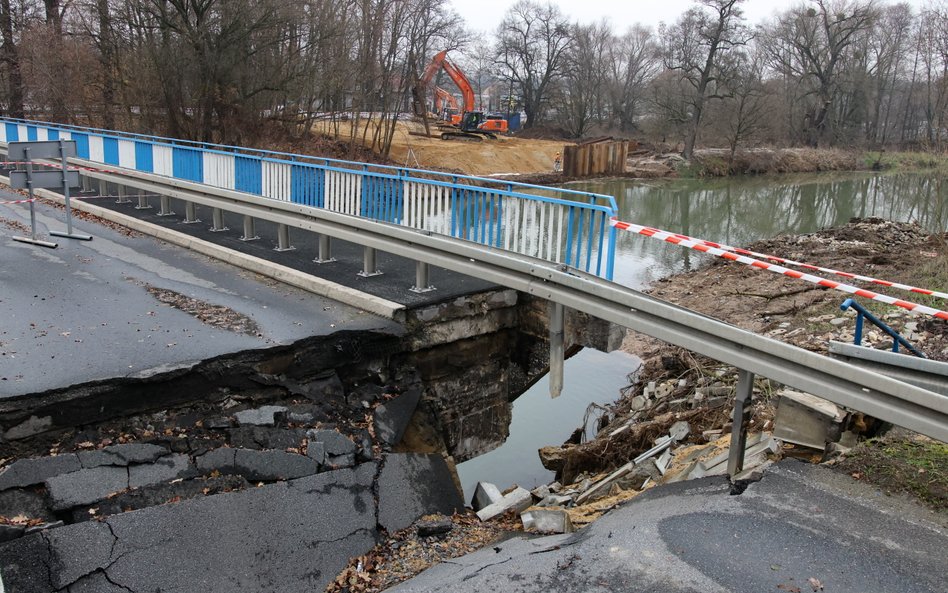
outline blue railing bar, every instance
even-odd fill
[[[568,266],[572,264],[572,255],[570,246],[572,245],[573,239],[574,213],[574,207],[568,207],[568,217],[566,239],[566,255],[564,263]]]
[[[47,128],[58,129],[76,130],[82,133],[94,132],[103,137],[119,139],[142,139],[153,144],[160,144],[153,141],[158,140],[183,148],[194,148],[217,154],[258,156],[263,160],[274,162],[288,162],[282,159],[273,159],[262,156],[269,155],[289,157],[289,162],[299,164],[317,164],[315,163],[300,163],[298,159],[322,160],[325,166],[330,162],[367,169],[368,165],[364,163],[289,153],[264,149],[240,147],[159,136],[152,136],[131,132],[109,130],[93,127],[87,127],[15,118],[2,118],[3,121],[17,122],[26,125],[41,125]],[[535,189],[585,197],[591,200],[602,200],[607,202],[614,215],[619,211],[614,196],[563,188],[556,188],[506,180],[502,181],[487,177],[473,176],[459,176],[464,179],[498,185],[516,186],[522,188]],[[378,164],[371,164],[372,167],[389,170],[404,171],[406,176],[410,173],[416,173],[428,176],[457,177],[456,175],[426,170]],[[414,180],[418,178],[408,177]]]
[[[869,321],[888,335],[894,339],[892,351],[897,353],[899,344],[902,345],[913,354],[921,358],[928,358],[925,354],[919,351],[900,334],[875,316],[852,298],[848,298],[841,304],[840,309],[844,311],[851,307],[857,311],[856,330],[854,337],[854,345],[861,346],[863,327],[863,317],[867,318]]]

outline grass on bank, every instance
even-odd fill
[[[877,439],[871,439],[857,446],[836,467],[859,480],[875,485],[887,493],[901,492],[914,495],[931,508],[941,511],[948,511],[948,444],[936,442],[926,438],[885,437]]]
[[[948,172],[948,155],[937,153],[913,152],[863,151],[836,149],[790,148],[776,149],[759,148],[738,150],[732,157],[728,149],[704,149],[696,151],[693,159],[678,166],[677,170],[679,177],[694,178],[745,175],[870,170],[939,170]]]

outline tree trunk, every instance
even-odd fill
[[[24,97],[23,82],[18,53],[14,40],[10,0],[0,0],[0,35],[3,41],[2,54],[3,61],[7,64],[10,91],[8,112],[10,116],[21,118],[25,117],[24,106]]]
[[[101,90],[102,108],[102,124],[105,129],[115,129],[114,112],[113,107],[115,100],[114,59],[114,52],[112,40],[112,27],[110,10],[108,0],[96,0],[96,9],[98,14],[100,62],[102,66],[102,86]]]

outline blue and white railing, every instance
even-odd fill
[[[485,178],[339,160],[27,120],[0,118],[0,142],[74,139],[79,158],[101,164],[197,182],[212,186],[451,236],[563,264],[609,279],[613,276],[616,231],[608,222],[618,212],[613,196]]]

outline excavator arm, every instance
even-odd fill
[[[413,110],[416,116],[423,117],[427,117],[427,104],[426,100],[428,87],[436,74],[443,66],[447,54],[447,50],[443,50],[432,58],[431,62],[426,67],[422,75],[412,90],[413,100]]]
[[[449,108],[458,111],[459,105],[456,98],[446,90],[440,87],[435,87],[435,111],[440,113],[442,106],[446,103]]]
[[[442,58],[442,66],[447,74],[460,90],[462,94],[463,100],[462,112],[466,113],[474,110],[475,97],[473,89],[469,81],[460,69],[451,62],[445,58]]]

